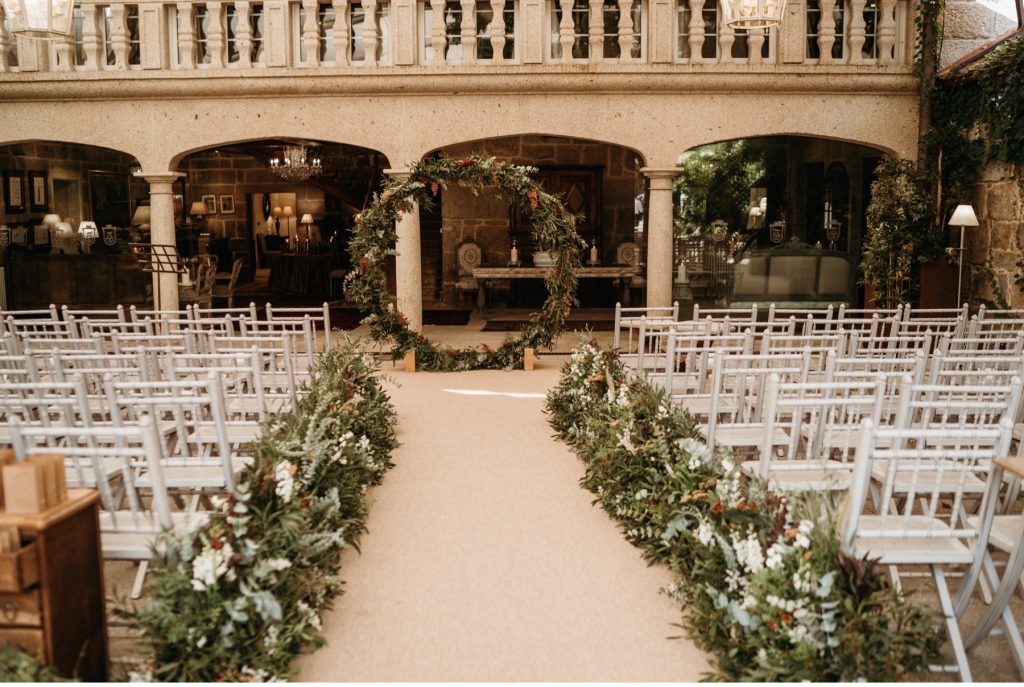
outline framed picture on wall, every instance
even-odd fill
[[[235,210],[234,203],[234,199],[233,195],[220,195],[219,199],[220,207],[220,214],[234,214]]]
[[[204,205],[206,215],[214,215],[218,213],[217,197],[214,195],[202,195],[202,201]]]
[[[21,213],[25,212],[25,193],[22,174],[18,171],[3,171],[3,194],[4,198],[5,212],[9,214]]]
[[[49,207],[49,202],[47,171],[27,171],[29,203],[30,212],[37,213],[44,213],[48,211]]]

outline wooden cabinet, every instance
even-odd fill
[[[0,593],[0,640],[16,643],[66,676],[89,681],[105,681],[108,671],[107,636],[105,608],[105,594],[98,522],[98,493],[91,490],[68,490],[68,500],[39,514],[15,515],[0,511],[0,526],[17,526],[23,542],[33,542],[38,559],[38,582],[23,590]]]
[[[151,276],[139,269],[132,255],[125,253],[100,253],[85,255],[56,255],[35,251],[9,251],[7,260],[10,276],[8,295],[11,309],[45,308],[52,304],[80,307],[110,308],[118,304],[144,303],[146,298],[145,286],[151,282]]]

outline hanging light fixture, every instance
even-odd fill
[[[323,170],[320,158],[308,155],[306,147],[301,145],[294,146],[284,146],[281,159],[276,157],[270,160],[270,167],[273,172],[286,181],[297,182],[305,181],[311,177],[322,174]]]
[[[723,0],[722,5],[725,24],[734,29],[768,29],[777,27],[781,24],[786,0]]]
[[[74,0],[1,0],[10,23],[10,31],[13,35],[42,40],[61,40],[66,38],[71,31],[74,5]]]

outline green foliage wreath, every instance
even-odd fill
[[[370,324],[373,340],[393,342],[392,356],[395,360],[408,351],[415,351],[418,368],[433,371],[512,368],[522,364],[524,349],[550,347],[561,332],[566,318],[574,303],[582,242],[575,229],[578,218],[567,210],[558,198],[545,192],[530,175],[534,168],[515,165],[491,158],[484,159],[475,156],[462,159],[443,157],[419,162],[411,168],[408,178],[391,179],[371,205],[357,217],[356,232],[349,245],[353,268],[346,280],[346,294],[367,316],[363,321]],[[545,276],[548,296],[541,310],[531,316],[529,323],[516,338],[509,337],[496,350],[484,345],[480,348],[458,349],[436,345],[409,328],[405,315],[397,310],[395,297],[388,292],[384,267],[387,256],[396,254],[396,221],[401,213],[412,211],[415,202],[425,209],[434,206],[439,191],[453,184],[468,188],[475,194],[485,191],[506,199],[517,207],[532,224],[533,239],[539,250],[552,250],[557,257],[555,265]]]

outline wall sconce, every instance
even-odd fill
[[[79,225],[78,232],[82,246],[82,253],[89,253],[91,245],[96,241],[99,232],[96,223],[92,221],[82,221]]]

